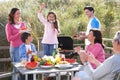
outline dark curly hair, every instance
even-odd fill
[[[25,32],[21,34],[21,39],[24,44],[25,42],[25,41],[30,35],[31,37],[31,34],[27,32]]]
[[[92,29],[88,32],[92,31],[93,33],[94,38],[95,37],[94,43],[100,43],[104,49],[104,46],[102,38],[102,34],[100,30]]]

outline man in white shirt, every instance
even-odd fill
[[[82,40],[82,39],[86,39],[85,40],[85,45],[89,45],[91,43],[88,41],[89,40],[84,38],[87,38],[88,33],[89,34],[90,29],[96,29],[100,30],[100,25],[101,27],[100,21],[95,17],[94,12],[94,8],[90,6],[86,6],[85,8],[84,6],[84,11],[86,15],[89,19],[89,22],[88,23],[86,32],[82,32],[82,34],[85,36],[80,36],[79,39]]]

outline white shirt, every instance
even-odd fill
[[[29,49],[31,52],[31,45],[26,45],[25,43],[26,48],[26,52],[28,52]],[[28,61],[31,62],[31,60],[32,54],[28,54],[28,58],[29,56]]]
[[[31,45],[26,45],[25,43],[26,48],[26,52],[28,52],[28,50],[32,50],[31,47]]]
[[[13,26],[17,29],[20,29],[21,25],[22,24],[16,24]]]

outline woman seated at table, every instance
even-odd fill
[[[99,63],[101,62],[96,59],[95,58],[92,54],[88,55],[88,59],[87,57],[88,64],[85,66],[83,67],[87,67],[87,72],[85,68],[84,71],[85,72],[81,71],[77,72],[76,75],[72,80],[113,80],[115,76],[116,72],[116,71],[120,69],[120,31],[118,31],[115,35],[113,41],[112,40],[113,50],[114,54],[110,57],[106,59],[103,63]],[[97,68],[95,69],[92,68],[89,64],[89,62],[91,62],[95,64],[96,64]],[[84,72],[84,76],[80,76],[83,75],[82,72],[83,74]],[[84,78],[87,77],[87,79]]]
[[[81,51],[80,47],[76,47],[74,48],[75,52],[77,52],[78,53],[83,64],[87,61],[87,57],[86,54],[93,54],[96,59],[101,62],[103,62],[105,59],[104,49],[104,45],[102,43],[102,35],[100,31],[99,30],[91,29],[89,32],[88,37],[87,35],[89,42],[90,40],[90,44],[86,47],[86,53],[85,55],[83,51],[82,53],[82,49]],[[94,63],[91,63],[92,66],[95,70],[96,66]]]

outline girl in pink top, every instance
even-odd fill
[[[25,24],[22,22],[20,22],[20,10],[17,8],[12,8],[9,14],[9,21],[6,25],[5,32],[6,30],[6,36],[9,43],[10,41],[10,54],[12,62],[19,62],[20,60],[19,52],[19,48],[22,43],[21,39],[20,38],[21,33],[22,33],[20,29],[23,28],[25,28]],[[13,75],[12,78],[12,80],[15,80],[15,75]],[[13,67],[13,71],[16,71],[15,67],[14,69]]]
[[[57,36],[59,32],[57,18],[56,19],[56,14],[53,12],[49,12],[47,16],[47,20],[43,17],[42,12],[42,11],[45,7],[45,5],[43,2],[40,6],[40,11],[39,9],[38,17],[42,23],[43,23],[45,27],[44,28],[44,32],[42,42],[44,49],[44,54],[50,56],[51,56],[54,48],[55,43],[56,44],[58,44],[58,41]]]
[[[90,43],[86,48],[86,54],[83,53],[83,55],[81,51],[80,53],[80,48],[76,47],[75,50],[80,56],[81,60],[83,64],[87,61],[87,55],[92,54],[93,54],[96,59],[101,62],[103,62],[105,59],[104,49],[104,45],[102,43],[102,35],[100,31],[98,30],[91,29],[88,35],[88,39],[90,42]],[[96,68],[96,65],[92,63],[91,64],[94,69]]]

